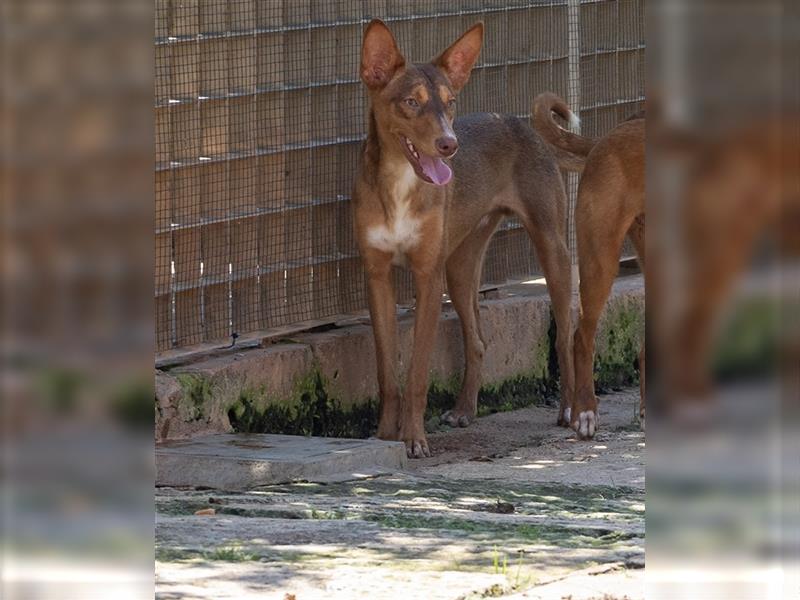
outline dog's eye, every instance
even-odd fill
[[[414,98],[408,98],[404,100],[406,101],[405,102],[409,107],[414,108],[419,108],[419,104],[417,100]]]

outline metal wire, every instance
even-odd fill
[[[506,2],[466,0],[411,2],[396,0],[156,0],[155,44],[156,208],[156,336],[158,350],[183,347],[253,331],[309,321],[366,308],[365,283],[353,236],[350,198],[359,148],[365,132],[365,95],[357,75],[362,29],[373,16],[388,21],[408,59],[419,62],[432,58],[476,20],[485,20],[486,34],[480,61],[459,99],[460,112],[486,111],[510,113],[527,118],[534,95],[549,89],[574,102],[576,89],[585,134],[599,135],[639,108],[644,96],[643,0],[511,0]],[[487,254],[483,281],[497,284],[539,272],[526,232],[512,219],[497,233]],[[395,275],[399,299],[409,301],[413,292],[409,275],[400,271]],[[579,31],[570,45],[568,28]]]

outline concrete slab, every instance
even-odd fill
[[[187,486],[231,490],[244,490],[258,486],[296,481],[325,482],[342,481],[398,471],[406,467],[406,454],[403,442],[388,442],[380,440],[356,440],[265,434],[217,434],[184,441],[167,442],[156,446],[156,486]]]

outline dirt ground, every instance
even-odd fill
[[[303,483],[264,487],[244,493],[219,493],[207,490],[157,489],[156,565],[157,597],[163,600],[198,598],[217,599],[337,600],[366,599],[467,600],[490,597],[514,599],[633,600],[644,597],[644,486],[645,438],[635,421],[639,391],[631,389],[601,397],[600,430],[592,442],[578,442],[570,431],[555,426],[556,408],[543,406],[487,416],[468,429],[436,431],[428,436],[435,456],[410,463],[407,471],[387,476],[328,485]],[[195,510],[214,507],[215,516],[196,516]]]

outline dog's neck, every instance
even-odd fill
[[[368,120],[368,130],[365,149],[366,159],[371,167],[367,169],[370,184],[376,189],[382,189],[388,196],[393,198],[401,190],[403,197],[420,183],[413,170],[395,140],[394,135],[381,126],[372,107],[370,106]]]

